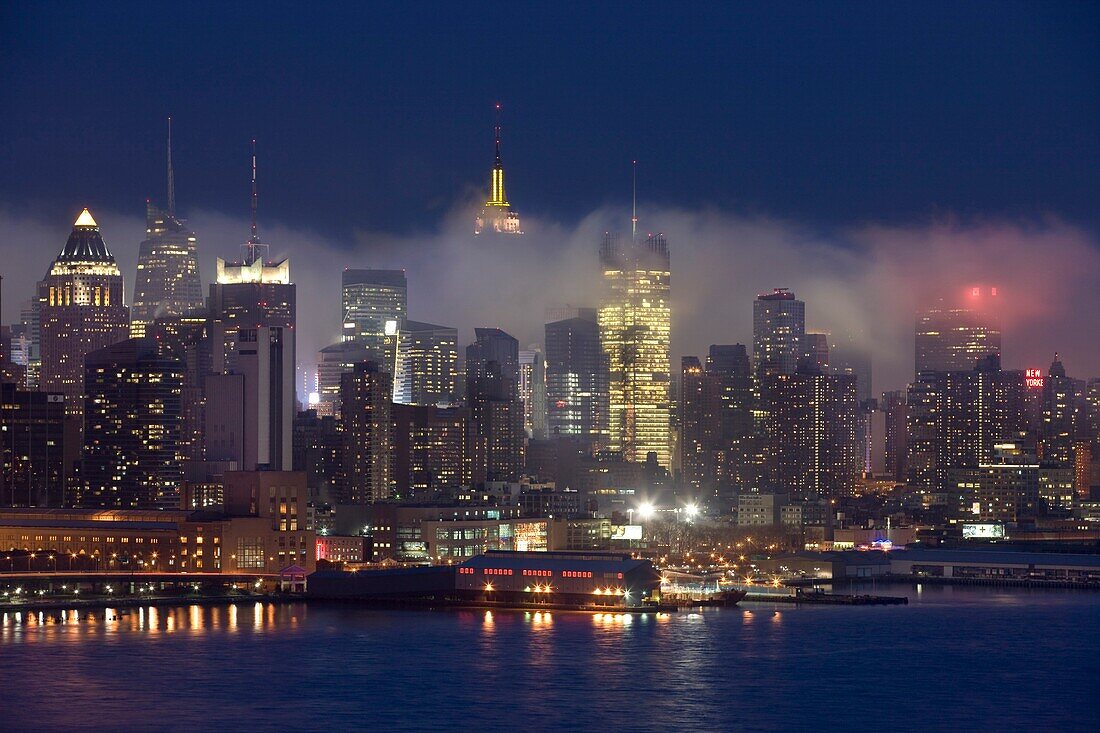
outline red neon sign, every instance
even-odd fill
[[[1033,368],[1025,369],[1025,386],[1030,389],[1038,389],[1044,387],[1045,381],[1041,369]]]

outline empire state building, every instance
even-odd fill
[[[519,235],[523,234],[518,213],[511,206],[505,194],[504,172],[501,155],[501,128],[498,123],[495,128],[495,159],[491,172],[491,187],[490,196],[475,221],[475,235],[490,233]]]

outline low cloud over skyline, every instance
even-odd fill
[[[996,286],[1004,325],[1004,367],[1047,367],[1057,349],[1072,377],[1100,376],[1100,341],[1094,319],[1100,311],[1100,245],[1084,230],[1058,218],[1023,222],[1001,220],[959,221],[949,217],[904,226],[863,223],[832,231],[820,231],[779,219],[722,212],[645,206],[640,231],[662,231],[668,239],[672,258],[673,370],[683,354],[704,354],[710,343],[752,343],[752,299],[774,287],[788,287],[807,303],[807,329],[832,332],[839,341],[849,337],[870,350],[874,361],[874,391],[902,388],[912,377],[914,312],[936,296],[963,299],[971,286]],[[565,304],[597,306],[601,290],[598,249],[604,231],[615,225],[629,235],[629,212],[613,207],[600,207],[573,224],[524,218],[524,237],[474,237],[471,209],[457,206],[436,230],[405,237],[362,231],[351,241],[335,241],[308,230],[261,222],[260,232],[275,257],[290,256],[292,278],[298,286],[298,366],[311,369],[318,349],[338,339],[340,331],[340,271],[345,267],[405,268],[408,274],[410,318],[459,327],[461,349],[477,326],[497,326],[515,335],[522,345],[542,342],[546,307]],[[47,221],[0,205],[0,253],[3,257],[3,320],[10,324],[67,238],[72,222]],[[208,211],[193,211],[187,221],[197,231],[204,290],[212,279],[217,257],[236,258],[249,229],[246,220]],[[99,209],[93,213],[126,278],[128,300],[132,292],[138,246],[144,235],[144,219]]]

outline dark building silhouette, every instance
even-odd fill
[[[524,458],[523,404],[518,397],[519,375],[518,341],[513,337],[497,328],[475,328],[476,341],[466,348],[466,395],[476,438],[474,476],[474,482],[508,480],[518,477],[523,470]]]
[[[179,435],[183,367],[179,361],[163,354],[153,339],[128,339],[86,356],[84,453],[81,461],[79,503],[83,508],[166,509],[178,507],[183,472],[177,451]]]
[[[341,421],[344,437],[344,492],[342,504],[368,504],[391,498],[391,483],[392,433],[391,416],[392,376],[372,361],[356,364],[352,372],[343,375],[341,390]]]
[[[0,506],[17,507],[63,507],[67,502],[66,488],[71,472],[71,465],[65,460],[64,395],[23,390],[12,382],[0,382],[0,455],[3,459],[0,474]]]
[[[547,409],[548,434],[550,438],[580,438],[587,446],[590,453],[596,452],[606,443],[608,426],[608,375],[606,358],[601,347],[599,328],[595,309],[581,309],[578,316],[547,323],[545,327]]]

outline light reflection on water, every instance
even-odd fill
[[[47,730],[81,728],[132,729],[227,727],[237,730],[378,728],[397,730],[498,728],[504,710],[540,730],[803,730],[791,706],[813,711],[814,728],[822,730],[875,726],[897,730],[1019,729],[1026,717],[1035,730],[1081,730],[1100,713],[1092,687],[1091,661],[1100,653],[1100,593],[1011,593],[924,585],[908,607],[803,607],[768,603],[690,613],[645,615],[504,610],[443,612],[374,610],[347,605],[237,603],[231,605],[0,613],[0,678],[21,680],[5,687],[0,728]],[[1013,705],[1002,704],[1006,690],[1012,690]],[[97,710],[91,725],[86,711]]]

